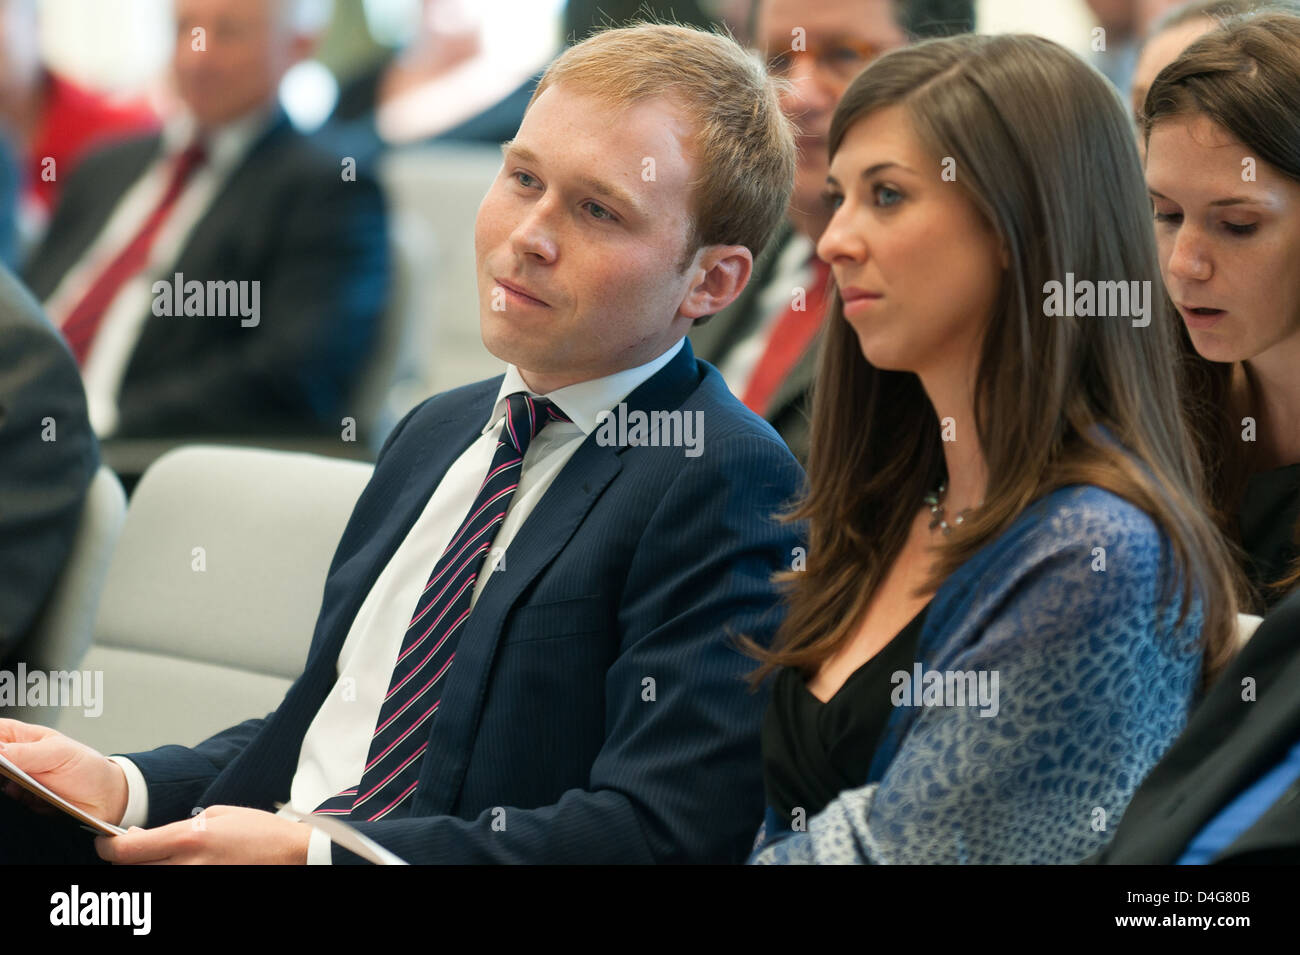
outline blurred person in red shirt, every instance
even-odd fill
[[[0,123],[9,136],[23,173],[20,187],[22,191],[21,229],[24,241],[31,244],[42,232],[56,203],[60,186],[83,156],[96,145],[156,130],[159,118],[144,100],[121,101],[81,86],[51,71],[41,60],[37,0],[0,0]]]

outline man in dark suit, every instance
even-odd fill
[[[172,71],[186,109],[157,136],[122,143],[87,158],[68,182],[46,238],[25,266],[24,277],[66,335],[83,370],[93,423],[101,437],[221,433],[322,433],[337,429],[372,344],[388,296],[389,265],[384,206],[376,181],[299,135],[276,104],[278,85],[286,69],[311,49],[311,38],[297,18],[300,0],[176,0],[178,31]]]
[[[793,139],[770,80],[732,40],[685,28],[652,26],[606,32],[573,48],[550,66],[479,212],[475,234],[484,344],[509,363],[504,376],[432,397],[409,414],[389,438],[336,550],[305,670],[274,714],[238,725],[191,749],[173,746],[109,760],[50,730],[0,721],[5,755],[90,812],[148,828],[96,843],[109,861],[356,861],[350,853],[271,810],[286,800],[298,810],[343,816],[383,846],[415,862],[582,862],[741,861],[750,847],[763,807],[759,734],[764,697],[747,691],[742,678],[753,666],[734,638],[769,641],[782,615],[770,575],[789,566],[799,544],[795,526],[774,519],[801,487],[802,471],[772,429],[731,397],[715,368],[696,360],[684,335],[692,322],[733,300],[787,204],[794,163]],[[0,800],[0,853],[16,854],[35,833],[47,859],[58,840]],[[752,131],[738,149],[731,132],[740,121]]]
[[[1128,806],[1110,844],[1090,861],[1108,864],[1248,864],[1300,862],[1300,692],[1300,593],[1299,589],[1277,604],[1193,713],[1183,733],[1146,778]]]
[[[815,255],[815,244],[831,218],[822,198],[828,172],[828,135],[835,107],[853,79],[877,55],[916,39],[970,31],[974,26],[973,0],[823,0],[813,6],[801,0],[758,0],[754,8],[755,40],[774,73],[790,81],[782,97],[783,107],[798,129],[799,162],[786,224],[756,263],[751,282],[733,304],[719,314],[696,324],[690,335],[699,356],[717,365],[736,395],[773,425],[800,461],[806,463],[809,449],[810,390],[816,371],[818,328],[827,305],[828,271]]]
[[[84,396],[73,358],[32,297],[8,271],[0,267],[0,664],[10,655],[32,626],[58,578],[78,527],[84,496],[98,466],[98,448],[88,421]]]

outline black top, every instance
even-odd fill
[[[808,688],[797,669],[784,668],[778,673],[762,730],[762,746],[767,804],[784,819],[791,820],[795,807],[802,808],[809,820],[843,791],[864,786],[875,750],[891,714],[892,674],[899,670],[911,674],[928,603],[885,647],[853,672],[830,700],[823,703]]]
[[[1248,558],[1246,569],[1249,580],[1260,592],[1269,607],[1278,602],[1284,595],[1270,590],[1266,587],[1282,578],[1300,552],[1293,535],[1300,515],[1300,463],[1287,466],[1255,474],[1250,477],[1242,502],[1239,523],[1242,539]]]

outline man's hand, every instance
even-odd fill
[[[102,820],[115,824],[121,821],[127,806],[128,788],[125,774],[120,766],[89,747],[48,728],[8,719],[0,719],[0,753],[36,780],[71,803]],[[34,808],[52,811],[49,805],[6,779],[3,792]]]
[[[306,864],[311,827],[267,812],[241,807],[213,806],[191,819],[148,830],[133,827],[123,836],[99,836],[95,841],[97,854],[106,861],[123,864]]]

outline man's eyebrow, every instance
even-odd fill
[[[1212,207],[1220,207],[1238,205],[1265,205],[1267,204],[1256,198],[1238,196],[1225,198],[1212,201],[1208,205]],[[1168,201],[1173,201],[1166,196],[1153,189],[1148,188],[1148,191],[1151,196]]]
[[[873,165],[867,168],[862,171],[859,178],[863,179],[867,179],[888,168],[895,167],[904,171],[916,174],[914,170],[897,162],[889,161],[885,161]],[[834,185],[839,185],[838,181],[833,176],[827,175],[827,183]]]
[[[589,176],[578,176],[577,182],[596,193],[610,199],[627,208],[634,214],[645,219],[647,214],[643,204],[628,191],[620,186]],[[525,162],[541,164],[540,157],[526,146],[511,140],[502,143],[503,156],[508,157],[512,155]]]

